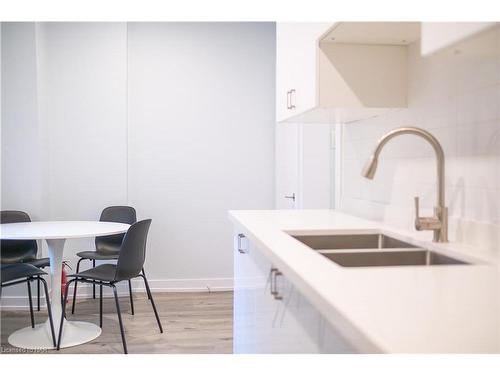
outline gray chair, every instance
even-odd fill
[[[103,236],[95,238],[95,250],[87,251],[83,251],[76,254],[80,258],[77,263],[76,272],[77,274],[80,269],[80,263],[84,260],[91,260],[94,268],[96,265],[96,260],[101,261],[114,260],[118,259],[120,248],[125,234],[116,234],[118,235]],[[110,206],[103,210],[100,217],[100,221],[111,222],[115,222],[129,224],[133,224],[137,221],[136,216],[136,211],[133,207],[127,206]],[[72,315],[75,311],[75,307],[77,291],[77,282],[75,282],[72,305]],[[131,283],[129,283],[129,290],[132,316],[134,314],[134,310]],[[95,285],[93,285],[93,297],[95,300]]]
[[[54,346],[56,346],[56,342],[53,321],[49,295],[48,294],[48,289],[46,281],[41,276],[47,273],[32,265],[23,263],[2,265],[0,271],[1,278],[0,291],[0,299],[4,287],[11,286],[27,282],[28,286],[32,281],[37,280],[43,284],[45,295],[49,321],[50,323],[51,333]],[[35,327],[31,291],[30,287],[28,287],[28,292],[31,322],[32,329]]]
[[[132,278],[141,277],[144,281],[145,285],[157,322],[160,332],[163,333],[163,329],[160,320],[145,274],[143,272],[143,267],[145,260],[147,236],[151,222],[151,218],[132,224],[125,235],[119,251],[118,260],[116,264],[103,264],[88,270],[71,275],[72,279],[66,283],[66,289],[63,304],[63,313],[66,308],[69,287],[71,283],[81,282],[95,285],[99,285],[100,293],[100,319],[99,323],[102,328],[102,296],[103,286],[111,287],[113,291],[121,334],[124,353],[128,353],[116,286],[117,282],[126,281],[130,282]],[[62,313],[57,349],[60,350],[61,338],[64,321]]]
[[[37,258],[38,247],[36,240],[1,240],[0,251],[0,261],[2,265],[8,264],[23,263],[29,264],[39,268],[44,268],[50,266],[50,258]],[[22,211],[6,210],[0,212],[0,224],[27,222],[31,222],[30,216],[26,213]],[[37,278],[37,310],[40,311],[40,288],[41,278]],[[28,291],[30,297],[31,295],[31,287],[28,281]]]

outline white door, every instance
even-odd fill
[[[299,195],[299,148],[299,125],[292,123],[283,123],[276,126],[276,190],[275,204],[277,209],[294,209],[299,207],[298,203]]]

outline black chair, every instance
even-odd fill
[[[47,273],[32,265],[23,263],[17,263],[15,264],[2,265],[0,271],[1,276],[0,297],[1,299],[3,288],[27,282],[28,284],[28,290],[31,324],[33,329],[35,326],[30,283],[36,279],[39,283],[43,283],[49,320],[50,324],[52,338],[54,346],[56,346],[56,342],[51,307],[47,284],[45,280],[40,276],[48,274]]]
[[[116,235],[95,237],[95,246],[96,250],[88,251],[83,251],[76,254],[80,258],[77,263],[76,272],[78,274],[80,267],[80,262],[84,260],[92,260],[93,266],[94,268],[96,265],[96,260],[102,261],[111,260],[117,260],[119,255],[120,248],[125,234],[118,234]],[[137,221],[136,216],[136,212],[133,207],[125,206],[112,206],[104,209],[101,214],[100,221],[124,223],[127,224],[133,224]],[[77,282],[75,282],[72,305],[72,313],[74,315],[77,289]],[[129,281],[129,290],[132,316],[134,314],[134,309],[131,283]],[[95,285],[93,285],[93,297],[95,300]]]
[[[24,263],[32,265],[38,268],[44,268],[50,266],[50,258],[37,258],[38,247],[36,240],[1,240],[0,251],[0,261],[2,265],[18,263]],[[8,211],[0,211],[0,224],[26,222],[31,222],[30,216],[26,213],[21,211],[6,210]],[[37,287],[37,310],[40,311],[40,288],[41,278],[38,278]],[[28,283],[28,292],[31,297],[31,290],[30,283]]]
[[[103,286],[111,287],[113,291],[121,334],[123,347],[125,354],[127,354],[127,349],[116,286],[116,282],[127,281],[137,277],[142,277],[161,333],[163,333],[163,329],[160,320],[148,283],[147,279],[143,271],[143,267],[145,259],[146,245],[148,231],[151,223],[151,218],[132,224],[125,235],[119,253],[117,264],[103,264],[91,269],[71,275],[73,278],[66,283],[66,289],[63,304],[63,313],[61,317],[59,335],[57,349],[60,350],[61,339],[64,320],[63,318],[66,307],[69,287],[71,283],[81,282],[99,285],[100,291],[100,327],[102,327],[102,294]]]

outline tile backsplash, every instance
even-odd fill
[[[499,249],[500,205],[500,28],[496,27],[467,39],[447,49],[426,57],[420,56],[420,46],[418,42],[408,46],[408,108],[392,110],[381,116],[343,125],[341,209],[346,212],[391,224],[404,229],[413,230],[414,216],[413,196],[420,196],[422,215],[431,214],[436,201],[436,163],[433,149],[426,141],[411,135],[405,135],[391,140],[381,152],[378,170],[374,180],[363,179],[360,172],[380,137],[390,130],[402,126],[421,127],[431,132],[442,144],[446,159],[446,203],[449,209],[450,221],[450,239],[483,248]],[[433,233],[425,232],[418,235],[431,238]]]

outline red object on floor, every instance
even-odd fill
[[[61,293],[63,297],[65,294],[66,287],[67,277],[66,267],[69,267],[66,262],[63,262],[62,268],[61,285]]]

